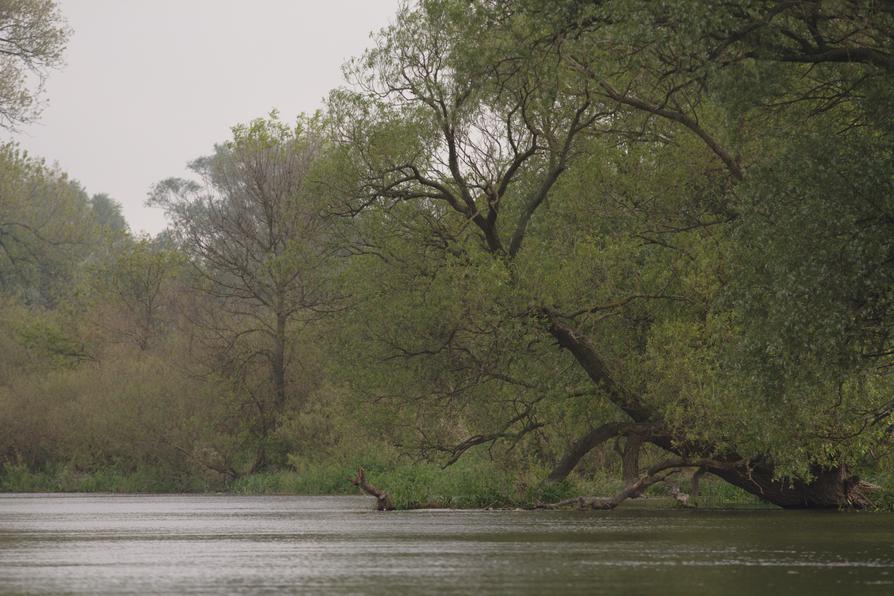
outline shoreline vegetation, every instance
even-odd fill
[[[625,488],[617,474],[607,474],[587,480],[569,480],[553,485],[538,484],[497,469],[488,462],[463,462],[445,470],[430,463],[409,463],[385,467],[370,465],[367,473],[392,498],[396,510],[435,509],[531,509],[558,508],[548,504],[563,503],[562,509],[590,509],[590,506],[578,506],[578,499],[610,498]],[[306,465],[301,471],[289,470],[255,473],[226,484],[186,478],[175,480],[147,473],[123,473],[112,470],[77,472],[65,467],[38,472],[31,471],[25,466],[7,464],[0,478],[0,493],[225,494],[255,496],[342,496],[363,494],[351,481],[357,470],[356,466],[340,464]],[[721,480],[708,477],[701,480],[699,495],[683,503],[674,496],[674,486],[658,485],[649,488],[642,497],[627,499],[619,506],[625,508],[691,508],[705,510],[732,509],[778,509],[772,505]]]
[[[330,91],[321,109],[285,122],[277,112],[232,127],[231,135],[188,164],[189,176],[162,179],[149,189],[147,204],[164,210],[169,227],[154,237],[133,234],[113,197],[87,192],[74,178],[9,141],[0,150],[0,490],[201,492],[221,490],[241,494],[373,494],[382,508],[453,507],[614,507],[642,493],[686,506],[770,503],[790,509],[891,509],[894,466],[894,7],[886,2],[641,0],[421,0],[404,4],[362,55],[344,64],[344,85]],[[20,0],[0,15],[0,29],[26,33],[2,56],[23,69],[0,67],[0,129],[13,127],[32,100],[21,86],[60,61],[69,32],[54,0]]]

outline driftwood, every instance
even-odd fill
[[[362,492],[377,499],[377,510],[382,511],[392,511],[394,507],[391,497],[385,492],[377,488],[369,483],[366,478],[366,474],[364,469],[360,467],[355,477],[351,481],[354,485],[360,488]]]
[[[580,509],[588,509],[605,510],[614,509],[624,501],[645,491],[649,486],[664,481],[673,474],[678,473],[679,469],[664,470],[642,477],[629,485],[612,497],[579,497],[565,500],[550,504],[541,504],[538,508],[555,509],[571,506],[576,506]]]
[[[694,508],[694,504],[689,503],[690,495],[682,491],[676,483],[670,481],[666,481],[670,487],[671,496],[677,501],[679,505],[683,507]]]
[[[671,488],[671,495],[683,507],[693,507],[689,502],[689,495],[684,492],[674,483],[669,480],[670,477],[682,471],[682,469],[695,467],[703,470],[711,465],[716,468],[725,467],[735,467],[742,462],[736,462],[727,464],[705,459],[694,460],[676,459],[671,459],[654,465],[643,475],[636,480],[628,484],[622,491],[611,497],[579,497],[548,504],[540,504],[537,508],[554,509],[572,506],[576,506],[580,509],[598,509],[602,510],[613,509],[626,500],[640,495],[650,486],[660,483],[667,483]]]

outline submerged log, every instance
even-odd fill
[[[358,467],[357,475],[350,481],[356,486],[360,488],[363,493],[377,498],[377,510],[382,511],[389,511],[394,510],[394,506],[391,497],[385,492],[375,487],[367,481],[365,471],[362,467]]]

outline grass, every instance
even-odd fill
[[[348,480],[352,473],[351,469],[334,463],[309,467],[300,471],[290,470],[262,472],[242,477],[235,480],[228,486],[228,491],[237,494],[255,495],[264,494],[327,495],[334,495],[355,494],[356,490]]]
[[[541,483],[543,472],[508,472],[486,459],[466,458],[444,470],[435,464],[368,460],[312,463],[292,460],[291,469],[259,473],[242,477],[226,485],[191,476],[173,476],[161,470],[146,469],[124,473],[110,468],[83,473],[62,465],[35,473],[20,463],[6,463],[0,474],[0,492],[89,492],[140,493],[207,492],[221,490],[242,495],[342,495],[359,494],[350,481],[360,464],[366,468],[370,483],[389,493],[397,509],[440,508],[501,508],[528,507],[578,496],[611,496],[624,488],[617,475],[601,474],[586,480],[570,480],[555,484]],[[702,509],[755,508],[771,507],[754,496],[711,476],[702,479],[699,497],[690,501]],[[621,508],[664,508],[677,506],[665,485],[655,485],[646,492],[647,499],[627,500]]]
[[[405,463],[387,466],[372,462],[365,465],[371,482],[390,494],[397,508],[408,509],[428,507],[441,508],[474,508],[519,506],[533,504],[536,500],[552,497],[532,489],[515,475],[499,470],[489,462],[468,460],[442,470],[439,466],[423,463]],[[295,470],[257,474],[238,479],[229,488],[236,494],[293,494],[312,495],[357,494],[357,489],[350,482],[357,469],[357,465],[329,464],[303,465]],[[563,498],[564,493],[556,496]]]
[[[708,476],[702,479],[700,484],[699,496],[690,501],[701,508],[727,509],[736,508],[775,508],[777,507],[762,500],[760,498],[722,480]]]
[[[0,492],[83,492],[144,493],[206,492],[214,488],[199,478],[173,476],[162,470],[142,469],[126,473],[112,468],[89,471],[78,471],[66,466],[58,466],[39,471],[29,470],[25,465],[18,463],[8,463],[3,465],[0,475]]]
[[[585,481],[571,480],[555,484],[543,484],[535,474],[525,475],[502,470],[489,461],[466,459],[446,469],[424,463],[383,464],[377,461],[363,464],[373,485],[389,493],[397,509],[440,508],[500,508],[531,507],[539,503],[547,503],[578,496],[612,496],[623,488],[622,480],[606,474]],[[358,494],[358,490],[348,481],[356,472],[357,465],[327,463],[300,466],[295,470],[263,473],[239,478],[228,489],[237,494],[278,494],[323,495]],[[699,497],[691,502],[701,508],[715,509],[772,507],[751,494],[720,480],[707,477],[701,481]],[[664,508],[677,506],[667,486],[655,485],[646,492],[647,499],[631,499],[620,506],[627,508]]]

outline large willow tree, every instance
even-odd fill
[[[553,459],[552,480],[564,479],[593,447],[618,436],[659,446],[669,457],[646,472],[640,487],[676,470],[701,468],[781,506],[865,506],[870,489],[854,475],[855,468],[872,466],[889,443],[894,201],[892,197],[892,13],[874,2],[673,2],[460,2],[437,0],[404,10],[365,56],[348,66],[349,87],[332,94],[331,107],[342,151],[343,210],[355,215],[356,295],[361,305],[352,331],[362,363],[357,385],[381,401],[398,404],[398,424],[450,462],[477,445],[525,441],[540,435],[540,453]],[[550,456],[559,436],[566,449]]]

